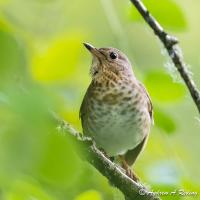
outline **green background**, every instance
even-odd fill
[[[182,189],[186,191],[199,192],[198,197],[188,196],[163,197],[163,199],[182,199],[187,200],[200,198],[200,153],[200,119],[196,108],[185,86],[162,45],[128,0],[73,0],[0,0],[0,199],[7,200],[123,200],[124,198],[120,191],[110,186],[106,178],[96,171],[93,167],[79,159],[75,144],[68,138],[67,134],[63,134],[49,115],[49,111],[53,110],[81,131],[79,116],[79,108],[84,94],[90,82],[89,70],[91,63],[91,57],[81,43],[88,42],[98,47],[114,46],[127,54],[133,65],[133,69],[138,79],[144,83],[148,90],[153,102],[155,113],[155,124],[153,128],[146,148],[138,160],[134,168],[146,186],[155,191],[172,191]],[[178,37],[189,69],[193,78],[200,88],[200,58],[199,51],[200,43],[199,12],[200,4],[199,0],[166,0],[143,0],[152,13],[168,32]]]

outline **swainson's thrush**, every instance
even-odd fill
[[[114,48],[96,48],[87,43],[84,43],[85,47],[89,50],[93,57],[92,64],[90,72],[92,77],[92,81],[87,90],[80,109],[80,116],[82,121],[83,133],[88,136],[92,137],[98,147],[100,147],[108,156],[113,157],[119,156],[123,167],[129,176],[138,182],[137,178],[129,168],[135,161],[145,144],[150,130],[151,122],[153,122],[153,110],[150,98],[145,88],[136,78],[132,70],[132,67],[126,55],[120,51]]]

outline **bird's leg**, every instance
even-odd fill
[[[139,179],[137,175],[135,174],[127,163],[124,157],[125,156],[119,155],[119,158],[121,162],[122,166],[122,167],[125,171],[127,176],[128,176],[136,182],[139,182]]]

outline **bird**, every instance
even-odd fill
[[[132,66],[127,56],[119,50],[111,47],[103,48],[97,48],[88,43],[83,43],[86,48],[92,55],[92,62],[90,70],[91,82],[86,92],[81,105],[79,113],[83,130],[83,134],[92,138],[96,145],[110,158],[117,158],[121,165],[120,166],[129,177],[139,183],[139,178],[132,169],[132,167],[139,155],[145,147],[150,131],[151,126],[153,123],[153,106],[149,94],[144,86],[136,77],[133,71]]]

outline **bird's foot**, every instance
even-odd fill
[[[134,173],[130,167],[129,166],[126,170],[126,175],[136,182],[138,183],[139,181],[139,177]]]
[[[139,178],[138,177],[132,170],[127,163],[123,156],[119,156],[120,161],[121,159],[122,167],[125,171],[126,175],[136,182],[138,183],[139,182]]]

